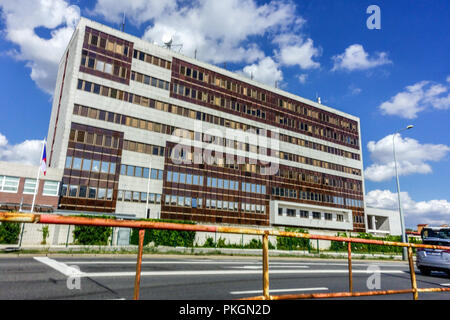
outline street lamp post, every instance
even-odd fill
[[[393,148],[394,162],[396,178],[397,187],[398,201],[400,218],[402,238],[402,242],[406,243],[407,241],[406,237],[405,228],[404,217],[401,203],[400,188],[398,172],[397,165],[395,147],[395,136],[399,133],[405,130],[407,130],[413,128],[413,125],[410,125],[398,131],[393,135]],[[402,260],[406,260],[407,258],[407,248],[403,246],[402,251]]]

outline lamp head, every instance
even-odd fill
[[[414,127],[413,125],[409,125],[405,128],[408,129],[410,129]]]

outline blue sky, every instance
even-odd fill
[[[52,93],[59,60],[80,15],[119,29],[123,10],[127,14],[126,32],[160,44],[164,36],[171,36],[175,43],[183,43],[182,53],[191,57],[196,48],[199,59],[221,66],[248,76],[252,73],[256,80],[272,85],[277,81],[282,89],[313,100],[319,95],[324,104],[360,117],[361,122],[367,201],[372,206],[396,209],[397,203],[392,157],[392,133],[412,123],[415,127],[397,137],[400,178],[407,227],[424,222],[437,224],[450,222],[450,169],[450,131],[447,126],[450,115],[450,19],[450,3],[446,0],[385,1],[337,0],[293,1],[276,0],[270,1],[243,0],[215,1],[124,1],[103,0],[87,1],[51,0],[0,0],[0,64],[5,76],[0,79],[1,103],[0,160],[30,162],[39,157],[38,140],[46,136],[51,109]],[[365,11],[371,4],[380,7],[381,30],[368,30],[366,23],[370,15]]]

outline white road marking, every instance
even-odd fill
[[[213,261],[210,260],[206,261],[142,261],[142,264],[149,264],[147,265],[156,264],[202,264],[225,265],[239,264],[244,265],[262,265],[262,263],[257,261],[253,262],[241,261]],[[316,266],[347,266],[347,263],[343,263],[309,262],[269,262],[269,266],[298,266],[303,267],[307,265]],[[129,261],[65,261],[66,264],[81,265],[135,265],[137,260],[131,260]],[[399,267],[403,268],[406,265],[397,264],[399,265],[393,264],[367,263],[352,263],[352,266],[359,266],[366,267],[370,265],[376,265],[382,267]]]
[[[306,269],[310,267],[307,266],[297,265],[285,265],[279,266],[273,265],[269,265],[269,267],[274,268],[272,267],[285,268],[302,268]],[[256,265],[254,266],[249,265],[245,266],[232,267],[230,268],[239,269],[262,269],[262,265]]]
[[[439,285],[444,286],[450,286],[450,283],[442,283]]]
[[[191,270],[179,271],[145,271],[141,272],[141,276],[193,276],[216,275],[236,275],[261,274],[261,270]],[[269,274],[347,274],[348,270],[269,270]],[[133,272],[108,272],[86,273],[81,274],[80,277],[134,277],[136,272],[132,271]],[[404,273],[404,271],[398,270],[381,270],[380,273],[393,274]],[[371,274],[373,273],[366,270],[353,270],[352,274]]]
[[[289,292],[293,292],[310,291],[325,291],[329,289],[325,287],[318,287],[316,288],[306,288],[286,289],[269,289],[269,293]],[[250,290],[246,291],[232,291],[229,293],[233,295],[252,294],[258,294],[258,293],[262,294],[264,292],[261,290]]]
[[[34,259],[56,270],[64,275],[68,277],[75,277],[80,276],[78,277],[84,276],[84,273],[73,267],[69,266],[66,264],[47,257],[34,257]]]
[[[142,261],[142,264],[213,264],[217,265],[232,264],[261,264],[258,262],[248,262],[244,263],[240,262],[234,262],[228,261],[230,262],[206,261],[169,261]],[[107,265],[112,264],[124,265],[129,264],[134,265],[136,264],[136,260],[134,261],[76,261],[72,262],[68,261],[64,262],[76,265],[91,265],[89,264],[98,265]]]

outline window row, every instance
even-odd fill
[[[341,165],[334,163],[324,161],[306,157],[301,156],[297,154],[290,153],[279,151],[274,151],[276,155],[278,152],[280,160],[281,159],[295,162],[314,166],[323,168],[342,172],[350,174],[355,175],[361,176],[361,170],[354,168]]]
[[[307,200],[311,201],[322,202],[333,204],[349,206],[354,207],[358,207],[362,208],[364,205],[363,201],[355,199],[350,198],[346,198],[319,193],[300,190],[296,190],[287,188],[277,187],[272,187],[272,195],[276,196],[297,199]]]
[[[253,106],[242,103],[229,99],[224,98],[223,96],[217,95],[212,94],[188,87],[186,87],[183,85],[173,83],[173,92],[179,95],[193,99],[194,99],[220,107],[232,110],[263,119],[264,120],[266,119],[266,115],[265,111],[261,111],[258,106]]]
[[[323,212],[313,211],[311,212],[307,210],[296,209],[284,208],[278,208],[278,216],[297,217],[306,219],[323,220],[331,221],[344,222],[345,220],[345,216],[344,214],[336,213],[335,214],[327,212]]]
[[[5,176],[0,176],[0,192],[4,192],[17,193],[19,188],[20,179],[19,177]],[[43,188],[42,195],[49,196],[58,196],[59,182],[47,180],[42,183],[44,183]],[[24,182],[24,186],[23,191],[24,194],[34,194],[36,191],[36,179],[32,179],[26,178]]]
[[[209,187],[230,190],[238,191],[239,189],[239,181],[237,181],[225,179],[209,177],[207,179],[207,186]]]
[[[211,199],[205,199],[205,202],[203,204],[203,198],[199,198],[186,196],[174,195],[165,195],[165,205],[170,206],[186,207],[195,208],[203,208],[217,210],[228,211],[232,211],[239,212],[239,202],[223,200]],[[260,204],[246,203],[241,203],[240,211],[244,212],[264,214],[265,212],[265,205]]]
[[[123,150],[126,150],[135,152],[144,153],[156,156],[164,156],[164,147],[146,144],[144,143],[137,142],[126,140],[124,140]]]
[[[42,195],[49,196],[58,196],[59,188],[59,182],[57,181],[44,181]],[[34,194],[36,191],[36,184],[37,180],[35,179],[31,179],[27,178],[26,180],[25,178],[23,193],[26,194]]]
[[[222,78],[217,75],[208,75],[196,69],[181,65],[180,68],[180,74],[201,81],[212,84],[223,89],[229,90],[229,91],[249,97],[262,102],[268,102],[268,98],[266,93],[249,87],[246,87],[238,83],[231,80]],[[357,125],[353,122],[340,119],[307,107],[301,104],[295,104],[286,100],[278,99],[277,106],[284,109],[295,112],[301,115],[310,117],[317,120],[330,123],[339,127],[357,132]]]
[[[113,59],[101,58],[99,60],[99,57],[85,50],[82,50],[81,66],[94,70],[104,73],[112,75],[125,79],[129,76],[129,69],[123,65],[119,61],[115,61],[115,63],[109,60]]]
[[[180,68],[180,74],[189,77],[193,78],[197,80],[212,84],[227,90],[246,96],[265,102],[267,101],[267,95],[263,92],[259,92],[252,88],[246,87],[242,85],[232,81],[221,78],[217,76],[205,74],[199,70],[181,65]]]
[[[194,174],[177,172],[171,171],[167,171],[167,179],[166,179],[168,182],[186,184],[203,186],[203,176]]]
[[[93,200],[106,200],[110,201],[113,200],[113,189],[102,188],[90,186],[81,185],[81,186],[77,185],[73,185],[63,184],[61,190],[61,196],[66,197],[85,198]]]
[[[344,178],[335,178],[331,176],[320,174],[311,174],[294,170],[280,168],[276,174],[276,175],[285,179],[289,179],[297,181],[307,182],[308,183],[321,185],[330,186],[338,188],[343,188],[349,190],[362,192],[362,183],[358,181],[348,181]]]
[[[157,66],[171,70],[171,62],[143,52],[135,49],[133,53],[133,58],[150,63]]]
[[[336,126],[353,131],[357,132],[357,127],[356,123],[337,118],[316,110],[313,110],[302,105],[297,105],[291,102],[282,99],[278,99],[278,107],[289,110],[301,115],[310,117],[323,122],[327,122]]]
[[[164,80],[149,76],[133,71],[131,73],[131,80],[153,86],[161,89],[168,90],[170,89],[170,83]]]
[[[133,191],[125,190],[119,190],[118,192],[117,201],[134,202],[147,203],[147,199],[149,204],[160,204],[161,202],[161,194],[148,193],[144,192]]]
[[[104,147],[112,148],[117,149],[119,145],[119,138],[113,136],[97,133],[89,132],[82,130],[71,129],[69,137],[69,141]]]
[[[193,110],[183,107],[173,105],[159,101],[104,86],[79,79],[78,82],[78,89],[86,91],[91,93],[100,94],[104,96],[126,101],[146,107],[154,108],[159,110],[198,120],[225,127],[243,131],[254,130],[258,135],[262,129],[257,127],[208,114],[203,112]],[[81,108],[78,110],[76,105],[73,113],[96,118],[102,120],[121,124],[125,124],[126,119],[125,116],[109,112],[106,117],[106,111],[102,111],[95,109],[89,108],[96,111],[89,111],[89,113]],[[142,128],[144,124],[138,123],[137,119],[131,122],[133,126]],[[313,148],[312,143],[306,144],[305,142],[305,147]],[[85,112],[82,114],[79,112]]]
[[[130,57],[130,49],[129,45],[125,43],[121,40],[118,41],[111,36],[101,33],[98,35],[93,34],[88,30],[86,30],[86,34],[87,40],[89,44],[111,52],[125,56]]]
[[[165,195],[165,205],[168,206],[178,206],[183,207],[198,208],[202,208],[203,206],[203,199],[201,198],[184,196],[172,195]]]
[[[85,159],[78,157],[68,156],[66,157],[65,168],[70,169],[78,170],[95,172],[100,173],[115,174],[116,170],[116,163],[112,162],[104,161],[89,159]]]
[[[270,151],[269,156],[279,157],[281,159],[323,168],[346,173],[359,176],[361,175],[361,170],[337,164],[315,159],[305,157],[276,150],[266,150],[265,148],[235,141],[231,141],[231,145],[228,146],[232,148],[234,143],[234,149],[239,150],[261,154],[267,154],[267,151]],[[203,162],[203,152],[195,152],[195,148],[187,146],[180,151],[180,148],[173,148],[169,153],[172,160],[183,161],[190,160],[196,162]],[[223,162],[228,159],[223,154],[217,153],[214,157],[212,152],[209,161],[211,163],[215,161],[218,165],[223,166]],[[260,167],[257,172],[255,164],[255,171],[250,171],[270,175],[274,174],[271,167]],[[184,132],[191,133],[190,137],[186,136],[182,137],[193,140],[194,133],[186,130]],[[224,143],[229,143],[226,138],[217,138]],[[216,142],[216,137],[212,137],[214,142]],[[279,169],[276,174],[280,174]],[[266,172],[265,170],[270,170]]]
[[[157,169],[151,169],[143,167],[128,165],[122,164],[121,167],[120,174],[123,175],[137,177],[145,178],[149,178],[149,174],[150,172],[150,177],[151,179],[155,179],[162,180],[163,178],[163,170]]]
[[[351,136],[348,136],[344,134],[338,133],[334,130],[332,128],[328,128],[309,124],[296,119],[294,119],[284,115],[276,115],[275,119],[275,123],[287,126],[293,129],[295,129],[309,133],[319,137],[324,137],[335,140],[352,145],[356,146],[360,145],[358,139]]]
[[[241,186],[241,190],[244,192],[249,192],[253,193],[266,194],[266,186],[264,185],[256,184],[252,183],[248,183],[242,182]]]
[[[336,155],[356,160],[360,160],[360,155],[355,153],[346,151],[341,149],[317,143],[283,134],[279,133],[279,140],[285,142],[294,144],[316,150]]]

